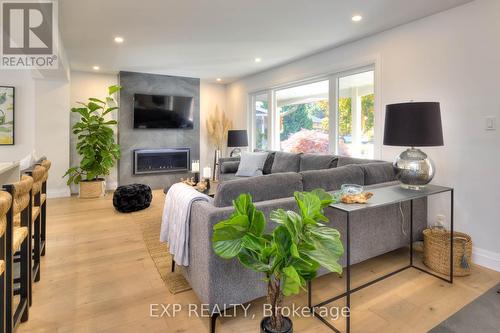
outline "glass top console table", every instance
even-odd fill
[[[330,205],[327,209],[336,209],[346,214],[346,232],[344,236],[346,243],[346,266],[344,269],[346,280],[346,291],[339,295],[330,298],[316,305],[312,305],[312,282],[308,282],[308,305],[314,315],[333,331],[340,333],[341,331],[330,322],[318,313],[315,309],[326,305],[342,298],[346,298],[346,305],[349,310],[349,314],[346,318],[346,332],[350,333],[351,306],[350,299],[351,294],[410,268],[419,270],[449,283],[453,283],[453,243],[454,221],[453,215],[454,209],[454,192],[453,188],[446,187],[435,185],[429,185],[420,190],[413,190],[405,189],[398,185],[393,185],[368,190],[373,193],[373,197],[366,204],[348,204],[338,203]],[[410,204],[409,263],[405,266],[354,288],[351,288],[351,264],[350,260],[351,250],[351,240],[350,223],[351,213],[372,208],[387,206],[400,203],[410,201]],[[450,236],[450,263],[449,276],[445,278],[419,267],[414,265],[413,260],[413,200],[448,192],[450,195],[450,227],[451,231]]]

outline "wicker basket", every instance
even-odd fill
[[[436,272],[447,275],[449,274],[450,246],[450,231],[438,229],[427,229],[423,231],[424,237],[424,264]],[[472,244],[471,237],[464,233],[458,232],[454,232],[453,249],[453,276],[465,276],[471,274],[471,266]]]
[[[83,199],[98,198],[104,196],[105,192],[105,183],[103,179],[98,179],[100,180],[90,181],[81,181],[79,184],[79,198]]]

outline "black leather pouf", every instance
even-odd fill
[[[148,185],[140,184],[130,184],[132,185],[119,186],[114,193],[113,198],[113,204],[116,210],[125,213],[137,211],[142,210],[149,207],[152,199],[152,193],[151,189]]]

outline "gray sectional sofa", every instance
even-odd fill
[[[264,212],[267,218],[273,209],[297,210],[293,196],[293,191],[307,191],[317,188],[322,188],[328,191],[338,190],[343,183],[351,183],[363,185],[368,188],[390,184],[396,179],[391,163],[380,161],[355,159],[348,157],[325,155],[301,154],[296,157],[276,152],[272,162],[267,166],[269,174],[257,177],[234,179],[238,161],[234,158],[221,160],[221,176],[223,180],[219,185],[214,199],[210,202],[195,202],[192,207],[190,226],[190,266],[182,268],[183,273],[202,303],[209,304],[211,310],[223,309],[231,304],[242,304],[266,295],[267,291],[261,275],[245,268],[235,260],[224,260],[214,254],[211,243],[213,225],[226,218],[233,212],[232,201],[241,193],[250,193],[256,203],[256,207]],[[361,211],[351,216],[351,262],[354,264],[408,245],[409,236],[405,236],[401,230],[402,217],[400,207],[405,217],[403,221],[409,222],[410,205],[408,201],[401,206],[395,205]],[[414,205],[414,232],[413,239],[419,239],[427,223],[427,200],[415,200]],[[330,226],[339,230],[341,235],[345,235],[346,223],[345,215],[333,209],[326,208],[325,214],[330,220]],[[275,228],[274,222],[268,222],[268,228]],[[294,172],[287,169],[293,167]],[[319,273],[326,274],[326,270]]]

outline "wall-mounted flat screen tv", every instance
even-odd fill
[[[134,128],[139,129],[193,129],[194,123],[194,97],[169,96],[157,95],[134,94]]]

